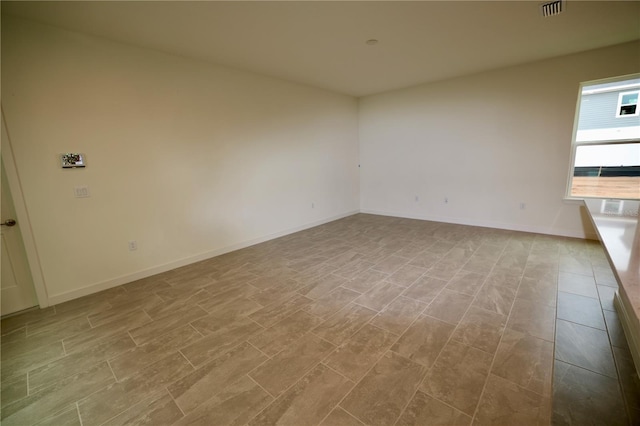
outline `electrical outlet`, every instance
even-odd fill
[[[445,197],[444,199],[444,203],[447,204],[448,204],[448,197]]]
[[[129,251],[133,251],[137,250],[138,247],[137,242],[136,240],[132,240],[128,242]]]
[[[520,209],[523,210],[525,209],[526,205],[524,202],[521,202],[520,205]]]

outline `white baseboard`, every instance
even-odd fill
[[[311,228],[359,213],[358,209],[343,214],[337,215],[260,237],[188,257],[133,273],[97,283],[71,291],[53,295],[48,298],[48,306],[54,305],[102,291],[124,284],[194,263],[227,253],[251,246],[300,231]]]
[[[635,366],[636,373],[640,378],[640,328],[638,319],[633,320],[630,315],[634,312],[632,306],[627,306],[625,302],[626,299],[619,296],[619,291],[616,291],[614,297],[614,306],[619,315],[618,315],[623,328],[624,332]]]
[[[577,238],[586,239],[599,240],[595,233],[587,233],[580,231],[555,229],[548,227],[543,227],[522,225],[491,221],[477,220],[466,218],[457,218],[428,215],[416,215],[397,212],[366,209],[361,209],[361,213],[423,220],[463,225],[484,227],[524,232]]]
[[[534,233],[580,238],[598,239],[596,235],[584,235],[584,233],[557,230],[543,227],[532,227],[489,221],[481,221],[457,218],[407,214],[396,212],[363,209],[351,211],[313,222],[221,248],[205,252],[197,255],[191,256],[140,271],[97,283],[75,290],[49,296],[47,306],[54,305],[102,291],[124,284],[174,269],[224,254],[287,235],[360,213],[433,221],[447,223],[494,228]]]

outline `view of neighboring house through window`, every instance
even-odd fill
[[[580,89],[572,147],[572,159],[568,190],[568,196],[572,198],[584,198],[588,197],[607,198],[640,199],[640,111],[637,106],[640,92],[640,74],[612,79],[583,83]]]
[[[638,103],[638,96],[640,91],[636,90],[631,92],[621,93],[619,95],[618,110],[617,117],[626,116],[638,116],[639,111],[637,107]]]

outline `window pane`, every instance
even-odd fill
[[[620,141],[640,139],[640,118],[637,118],[638,86],[640,86],[640,76],[617,81],[583,86],[580,95],[579,117],[576,126],[575,142]]]
[[[632,94],[627,94],[622,96],[621,103],[623,105],[633,104],[637,104],[638,97],[638,93],[634,93]]]
[[[625,105],[621,107],[620,111],[620,115],[632,115],[636,113],[636,109],[637,105],[633,104],[635,105]]]
[[[578,197],[627,198],[640,198],[640,143],[629,143],[627,144],[590,145],[577,146],[574,165],[574,171],[572,180],[571,195]]]

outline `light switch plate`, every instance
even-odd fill
[[[78,186],[74,187],[74,194],[76,198],[85,198],[90,197],[89,189],[88,186],[84,185],[82,186]]]

